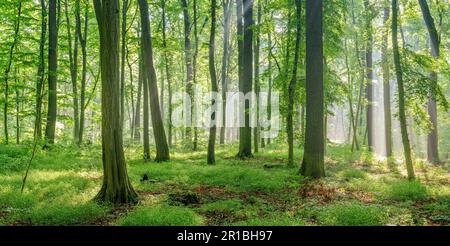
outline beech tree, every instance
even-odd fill
[[[323,0],[306,0],[306,121],[304,153],[303,161],[300,171],[302,175],[310,177],[319,178],[325,176],[324,165],[324,104],[323,61]]]
[[[156,148],[156,154],[155,161],[158,162],[167,161],[170,159],[168,146],[165,132],[163,122],[161,115],[158,93],[157,81],[155,69],[153,63],[153,52],[150,27],[149,23],[148,6],[147,0],[138,0],[141,17],[141,42],[143,53],[144,75],[146,78],[148,85],[151,113],[151,117]],[[146,83],[144,79],[144,96],[146,88],[145,87]]]
[[[98,24],[100,40],[100,55],[102,94],[102,151],[103,173],[103,183],[101,188],[95,199],[101,201],[110,202],[115,204],[128,203],[132,203],[137,201],[137,194],[134,190],[128,177],[126,163],[123,149],[122,130],[122,125],[120,121],[120,95],[119,58],[119,39],[120,28],[119,17],[119,0],[94,0],[95,11]]]

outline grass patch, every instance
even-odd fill
[[[365,179],[367,175],[362,171],[357,169],[351,168],[350,168],[343,170],[341,173],[342,177],[349,179]]]
[[[324,225],[343,226],[380,226],[384,224],[387,218],[387,214],[381,207],[370,205],[364,205],[356,203],[347,203],[343,204],[336,204],[327,206],[324,208],[319,210],[317,216],[316,216],[320,224]]]
[[[166,205],[159,205],[152,207],[140,207],[126,216],[120,219],[117,223],[118,225],[127,226],[193,226],[203,225],[203,218],[190,209],[183,207],[172,206]]]
[[[99,205],[93,202],[89,202],[84,204],[70,205],[63,204],[59,205],[54,204],[35,207],[29,212],[19,214],[13,217],[15,220],[21,223],[36,225],[80,225],[91,224],[96,220],[101,218],[105,216],[109,210],[108,207]]]
[[[429,196],[427,189],[427,188],[418,181],[399,181],[401,182],[396,182],[391,185],[388,191],[387,195],[389,199],[401,201],[406,201],[410,200],[414,201],[419,200],[424,200],[428,198]]]
[[[234,226],[303,226],[308,224],[300,218],[292,216],[288,214],[284,213],[275,213],[269,216],[253,218],[246,220],[241,221],[231,224]]]

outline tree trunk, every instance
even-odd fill
[[[384,110],[385,130],[385,145],[386,157],[388,158],[392,157],[392,126],[391,111],[390,80],[389,68],[388,49],[388,32],[389,28],[387,27],[387,23],[389,19],[390,11],[388,1],[386,1],[386,6],[384,10],[384,14],[383,41],[381,51],[382,49],[382,59],[383,93]]]
[[[143,59],[144,57],[145,74],[148,81],[152,124],[153,128],[153,132],[156,148],[156,154],[155,161],[158,162],[167,161],[170,159],[168,146],[159,104],[157,81],[153,61],[153,55],[151,35],[151,31],[149,23],[148,5],[147,0],[138,0],[141,16],[141,43],[144,53]],[[144,82],[144,88],[145,86],[145,80]]]
[[[80,105],[81,105],[79,121],[80,121],[79,128],[79,132],[78,145],[81,145],[83,142],[83,138],[85,119],[85,110],[87,105],[85,105],[86,84],[87,68],[87,49],[86,44],[87,46],[88,23],[88,17],[89,11],[88,13],[89,4],[86,3],[85,7],[84,22],[84,30],[83,28],[84,36],[81,28],[81,22],[79,0],[77,0],[77,19],[78,25],[77,34],[80,41],[81,46],[82,50],[82,75],[81,82],[80,101]]]
[[[42,101],[44,84],[45,76],[45,57],[44,53],[45,49],[45,41],[47,29],[47,8],[45,4],[45,0],[40,0],[41,6],[41,28],[39,48],[39,61],[37,74],[36,91],[35,119],[34,130],[34,139],[42,139]]]
[[[143,82],[145,78],[142,61],[142,51],[140,51],[139,56],[139,73],[138,84],[138,88],[134,118],[134,139],[136,142],[140,142],[140,137],[141,109],[141,101],[143,86]]]
[[[252,68],[253,60],[253,17],[253,0],[243,0],[243,18],[244,16],[243,34],[242,59],[242,79],[239,83],[239,89],[244,95],[252,91],[253,77],[253,66]],[[252,148],[250,118],[250,101],[245,99],[244,106],[244,116],[245,126],[241,126],[239,129],[239,150],[238,157],[243,158],[252,157]]]
[[[121,36],[121,55],[120,82],[120,115],[121,124],[124,124],[124,119],[125,119],[124,115],[125,111],[125,61],[126,45],[127,23],[127,15],[129,4],[128,5],[128,0],[124,0],[123,2],[122,11],[122,26],[121,31],[122,29]]]
[[[345,58],[345,63],[347,72],[348,86],[348,97],[347,95],[349,106],[350,119],[349,134],[349,139],[350,141],[350,136],[353,131],[352,138],[352,144],[356,143],[357,147],[358,146],[357,135],[357,119],[354,114],[353,105],[353,78],[351,75],[348,56],[347,40],[345,40],[344,42],[345,52],[344,50]],[[353,147],[351,151],[354,151]]]
[[[366,87],[366,97],[367,103],[366,108],[366,120],[368,136],[368,147],[369,151],[374,151],[374,135],[373,130],[374,132],[373,121],[374,121],[373,116],[373,55],[372,57],[373,51],[373,42],[372,25],[371,21],[372,15],[371,7],[369,1],[370,0],[364,0],[364,4],[365,12],[367,37],[366,50],[366,80],[367,78]]]
[[[270,48],[268,58],[268,96],[267,101],[268,109],[267,107],[268,113],[267,111],[268,117],[268,121],[271,122],[272,113],[271,100],[273,86],[272,75],[272,58],[271,54],[272,44],[272,39],[271,30],[269,30],[268,35],[268,43]],[[271,138],[267,138],[267,144],[270,144],[271,142]],[[271,18],[272,20],[273,15],[272,13]],[[269,128],[268,130],[270,130],[270,125]]]
[[[358,95],[357,102],[357,106],[355,118],[355,126],[354,135],[357,135],[353,138],[352,145],[352,151],[357,150],[359,150],[358,135],[359,131],[358,130],[362,124],[361,124],[360,120],[362,119],[363,98],[364,86],[364,69],[362,63],[362,59],[359,44],[359,36],[357,32],[355,32],[354,37],[355,46],[356,60],[357,60],[361,75],[360,76],[359,90]],[[352,23],[353,25],[357,25],[356,21],[355,12],[354,0],[352,0],[351,2],[352,8],[351,6]]]
[[[392,37],[394,58],[395,70],[397,80],[399,116],[402,140],[404,151],[404,156],[408,175],[408,179],[412,180],[416,178],[415,177],[411,155],[411,149],[408,135],[406,119],[405,106],[405,99],[403,83],[403,78],[398,42],[398,24],[397,26],[398,19],[397,0],[392,0]]]
[[[45,135],[47,143],[53,144],[55,139],[56,122],[57,110],[57,67],[58,63],[57,58],[57,49],[58,35],[57,16],[56,11],[57,7],[56,0],[49,0],[49,44],[48,67],[48,102],[47,119]]]
[[[198,40],[197,18],[197,0],[193,0],[193,18],[194,36],[195,44],[193,58],[193,85],[197,84],[197,67],[198,47],[199,38]],[[194,133],[193,146],[193,150],[196,151],[198,146],[198,141],[197,116],[196,112],[191,111],[194,117]],[[197,99],[195,93],[192,99],[193,105],[194,105]]]
[[[15,82],[15,100],[16,126],[16,144],[19,144],[20,142],[20,95],[18,77],[18,69],[19,68],[15,67],[15,72],[14,76]]]
[[[260,55],[260,45],[261,19],[262,15],[261,8],[261,0],[258,0],[257,9],[258,13],[257,14],[257,21],[255,37],[256,38],[255,42],[254,53],[254,82],[256,98],[256,110],[257,108],[256,117],[256,125],[254,129],[253,137],[253,141],[254,151],[256,154],[259,150],[259,140],[260,136],[259,119],[259,103],[260,83],[259,79]]]
[[[228,76],[227,72],[229,65],[228,58],[229,60],[229,44],[231,24],[231,0],[222,0],[222,4],[224,15],[224,25],[223,50],[222,63],[221,74],[222,96],[222,126],[220,130],[220,144],[225,144],[226,117],[226,103],[227,101],[226,94],[228,90]]]
[[[211,29],[209,47],[209,71],[211,79],[211,91],[216,93],[218,92],[218,88],[215,67],[215,61],[214,57],[215,53],[215,43],[216,21],[216,0],[211,0]],[[208,145],[207,162],[210,165],[215,164],[215,150],[216,134],[217,126],[216,128],[217,118],[216,114],[217,110],[217,102],[212,101],[213,109],[214,113],[211,117],[212,124],[213,124],[210,128]]]
[[[17,17],[14,28],[14,36],[12,45],[10,46],[9,53],[8,63],[7,64],[4,75],[5,88],[4,111],[4,125],[5,143],[7,144],[9,143],[8,122],[8,102],[9,86],[8,81],[14,56],[14,54],[15,48],[18,42],[18,38],[20,27],[20,23],[22,11],[22,2],[23,1],[19,0],[18,5],[18,12]]]
[[[148,78],[145,71],[144,58],[143,44],[142,43],[144,42],[141,38],[141,52],[141,56],[142,60],[140,62],[140,68],[142,72],[143,92],[143,129],[144,127],[143,131],[144,137],[143,135],[144,149],[144,160],[146,161],[150,159],[149,137],[149,99]]]
[[[295,52],[292,73],[292,77],[288,89],[288,103],[287,122],[288,148],[288,165],[293,167],[294,163],[294,139],[293,118],[295,101],[295,95],[297,80],[297,75],[299,55],[300,50],[301,34],[301,19],[302,11],[301,0],[295,0],[296,10],[296,31]]]
[[[120,31],[119,16],[119,0],[94,0],[94,5],[99,27],[100,45],[100,58],[102,85],[102,146],[103,178],[103,185],[95,200],[110,202],[114,204],[130,203],[136,202],[138,197],[131,184],[128,177],[123,148],[122,131],[122,125],[120,121],[120,100],[119,53],[120,39],[119,35]]]
[[[172,145],[172,120],[171,122],[172,114],[172,88],[170,71],[169,64],[169,57],[167,48],[166,25],[167,27],[166,19],[166,15],[165,0],[162,0],[162,21],[163,37],[164,59],[165,69],[168,91],[168,114],[169,112],[168,119],[168,143],[170,148]],[[163,102],[163,99],[161,99],[161,102]]]
[[[184,22],[184,46],[185,44],[184,50],[185,54],[186,74],[186,92],[190,97],[192,101],[193,93],[192,68],[191,40],[190,38],[191,26],[189,14],[187,0],[181,0],[183,10]],[[187,104],[185,110],[186,123],[187,123],[185,131],[185,137],[187,141],[188,147],[193,148],[192,136],[193,114],[192,109],[193,103],[189,109]]]
[[[300,172],[304,176],[318,178],[325,176],[324,165],[324,94],[323,71],[323,37],[322,22],[323,4],[322,0],[306,0],[306,123],[304,153],[303,161]]]
[[[427,157],[428,161],[434,164],[439,163],[438,141],[437,122],[437,111],[435,89],[433,88],[430,91],[430,97],[428,103],[428,113],[432,124],[432,128],[427,137]],[[431,47],[431,53],[434,58],[438,59],[440,55],[440,42],[439,35],[436,28],[433,18],[431,14],[426,0],[419,0],[420,5],[425,23],[429,34]],[[430,75],[433,82],[433,86],[437,86],[437,82],[438,76],[436,71],[432,71]]]
[[[72,45],[71,25],[69,17],[68,8],[68,2],[69,1],[65,0],[64,7],[65,5],[65,12],[67,28],[68,51],[69,55],[70,73],[72,85],[73,119],[74,120],[73,139],[74,143],[79,143],[79,112],[78,89],[77,83],[78,71],[78,46],[79,36],[75,34],[75,38],[73,46]],[[79,28],[80,23],[77,18],[75,30],[77,31],[80,27]],[[79,5],[79,0],[77,0],[77,4]]]

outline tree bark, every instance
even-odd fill
[[[437,120],[437,110],[435,90],[433,87],[430,91],[430,97],[428,101],[428,112],[431,122],[432,128],[427,137],[427,158],[429,162],[435,164],[439,163],[438,139]],[[440,55],[440,39],[435,25],[434,20],[431,14],[426,0],[418,0],[422,11],[424,21],[427,27],[429,35],[431,47],[431,53],[434,58],[438,59]],[[430,76],[433,82],[433,86],[436,87],[437,85],[438,75],[436,71],[431,71]]]
[[[389,19],[390,11],[388,1],[385,2],[386,6],[384,10],[384,22],[383,33],[383,41],[381,51],[382,49],[382,59],[383,93],[384,110],[385,130],[385,145],[386,157],[388,158],[392,157],[392,130],[391,107],[390,84],[389,64],[388,53],[388,32],[389,28],[386,26]]]
[[[370,4],[369,0],[364,0],[364,5],[365,11],[367,39],[366,48],[366,80],[367,78],[366,85],[366,98],[367,102],[366,109],[366,119],[368,138],[368,150],[372,152],[374,149],[374,135],[373,130],[374,132],[373,121],[374,121],[373,116],[373,47],[372,49],[373,44],[372,23],[371,24],[372,13]]]
[[[131,184],[128,177],[123,148],[122,131],[122,125],[120,121],[120,100],[119,53],[120,40],[119,5],[119,0],[94,0],[95,11],[99,26],[100,46],[100,56],[102,87],[102,146],[103,178],[102,188],[95,198],[96,200],[110,202],[114,204],[131,203],[136,202],[138,197]]]
[[[141,102],[143,82],[145,78],[144,72],[142,66],[143,66],[142,61],[142,51],[140,51],[139,58],[139,73],[138,84],[138,88],[134,118],[134,139],[136,142],[140,142],[140,134],[141,128],[140,130],[141,116]]]
[[[142,46],[141,51],[140,51],[142,55],[141,54],[140,68],[142,72],[143,94],[143,131],[144,137],[143,135],[144,149],[144,160],[146,161],[150,159],[149,137],[149,95],[148,82],[148,78],[145,71],[144,58],[143,44],[142,43],[144,42],[141,38],[141,44]]]
[[[302,11],[301,0],[295,0],[296,12],[296,35],[295,48],[295,52],[292,71],[292,77],[288,89],[288,105],[287,120],[286,125],[287,123],[288,147],[288,165],[293,167],[294,163],[294,139],[293,118],[295,101],[295,95],[297,80],[297,76],[299,56],[300,49],[301,35],[301,19]]]
[[[244,19],[243,32],[242,61],[242,80],[240,80],[239,87],[240,91],[245,95],[252,91],[253,77],[253,28],[253,0],[243,0],[243,15]],[[244,104],[244,114],[245,126],[239,128],[239,148],[238,157],[243,158],[252,157],[252,148],[250,118],[250,103],[255,103],[248,100],[245,100]]]
[[[198,48],[198,44],[199,40],[198,35],[197,18],[197,9],[198,11],[197,4],[197,0],[193,0],[193,19],[194,35],[195,47],[194,45],[193,64],[193,85],[197,84],[197,66]],[[193,146],[193,150],[196,151],[198,146],[198,140],[197,115],[194,111],[192,113],[194,117],[194,133]],[[192,99],[193,105],[197,99],[195,93]]]
[[[412,180],[416,178],[415,177],[411,155],[411,149],[408,135],[406,119],[405,106],[405,100],[402,69],[401,65],[399,49],[398,42],[398,13],[397,0],[392,0],[392,38],[394,58],[395,70],[397,81],[398,97],[399,117],[404,154],[408,176],[408,179]]]
[[[215,67],[215,61],[214,57],[215,53],[215,43],[216,21],[216,0],[211,0],[211,28],[209,46],[209,71],[211,79],[211,91],[217,93],[218,89]],[[217,116],[215,112],[210,119],[215,123],[210,127],[209,134],[208,148],[207,159],[207,163],[210,165],[215,164],[215,152],[216,132],[217,128],[216,126],[217,120]],[[215,105],[217,110],[217,102],[212,101],[212,105]]]
[[[153,132],[156,148],[156,154],[155,161],[158,162],[168,161],[170,159],[168,146],[159,104],[157,81],[153,61],[153,55],[151,35],[151,31],[149,23],[148,5],[147,0],[138,0],[141,16],[141,43],[144,54],[143,59],[144,57],[145,74],[148,81],[152,124],[153,128]],[[144,85],[145,87],[145,80]]]
[[[125,61],[126,49],[127,21],[127,15],[129,4],[128,5],[128,0],[124,0],[123,2],[122,13],[121,44],[121,59],[120,80],[120,96],[121,100],[120,117],[121,123],[124,124],[124,123],[125,115],[124,117],[125,109]]]
[[[322,26],[323,0],[306,0],[306,94],[306,130],[303,162],[300,171],[303,176],[318,178],[325,176],[324,163],[324,94],[323,71],[323,33]]]
[[[45,41],[47,29],[47,8],[45,4],[45,0],[40,0],[41,8],[41,29],[39,47],[39,61],[37,74],[36,91],[35,119],[34,130],[34,139],[42,139],[42,101],[45,76],[45,54],[44,56],[45,49]]]
[[[64,5],[65,9],[65,13],[67,28],[68,52],[69,56],[70,74],[72,85],[73,121],[74,119],[73,140],[74,144],[79,142],[79,128],[80,130],[79,123],[79,104],[77,80],[78,74],[78,46],[79,36],[75,35],[74,43],[72,43],[71,25],[68,10],[68,2],[69,1],[65,0]],[[77,19],[75,30],[77,31],[80,24]],[[77,4],[79,5],[79,0],[77,0]]]
[[[192,101],[193,93],[192,69],[192,52],[190,35],[191,31],[191,26],[189,14],[188,9],[188,5],[187,0],[181,0],[183,10],[184,22],[184,47],[186,70],[186,92],[190,97]],[[191,108],[188,108],[188,105],[186,105],[185,112],[186,121],[187,125],[185,131],[185,138],[187,142],[189,148],[193,148],[192,134],[193,116],[192,107],[193,109],[193,104],[191,104]]]
[[[269,30],[268,33],[268,43],[270,48],[268,58],[268,96],[267,101],[268,109],[267,107],[268,120],[270,123],[272,116],[272,110],[271,99],[273,87],[272,70],[272,58],[271,54],[272,44],[272,37],[271,30]],[[271,138],[267,138],[267,144],[270,144],[271,142]],[[271,15],[271,21],[273,17],[273,12]],[[268,130],[270,130],[270,125],[269,128]]]
[[[259,110],[260,112],[259,105],[260,81],[259,77],[260,57],[260,46],[261,38],[260,40],[261,26],[261,19],[262,15],[261,4],[261,0],[258,0],[257,9],[258,13],[257,14],[257,21],[255,37],[256,38],[255,42],[254,53],[254,83],[256,98],[256,110],[257,108],[256,117],[256,125],[254,129],[253,136],[253,141],[254,151],[256,154],[259,150],[259,140],[260,136],[259,119]]]
[[[58,27],[57,22],[57,16],[56,11],[57,7],[56,0],[49,0],[49,44],[48,67],[48,102],[47,119],[45,135],[47,144],[53,144],[55,139],[56,122],[57,112],[57,68],[58,64],[57,57]]]
[[[167,29],[166,15],[165,0],[162,0],[162,13],[163,37],[164,59],[165,69],[168,91],[168,114],[169,112],[168,119],[168,143],[170,148],[172,145],[172,120],[171,122],[172,116],[172,84],[169,63],[169,57],[168,53],[167,46],[166,27]],[[161,103],[165,100],[161,99]]]
[[[77,25],[78,29],[77,30],[78,40],[79,38],[82,50],[82,75],[81,82],[80,101],[80,105],[81,105],[79,121],[80,121],[79,128],[79,132],[78,143],[79,147],[83,142],[83,137],[85,121],[85,110],[87,105],[85,101],[87,73],[87,46],[88,24],[88,18],[89,10],[88,12],[89,4],[86,3],[85,6],[83,34],[82,31],[81,25],[80,8],[80,4],[79,0],[77,0],[77,9],[76,7],[77,12],[76,16],[78,24]]]
[[[227,101],[226,94],[228,90],[228,73],[227,73],[229,65],[228,58],[229,60],[229,44],[231,25],[231,6],[232,0],[222,0],[222,4],[224,15],[224,23],[223,52],[222,61],[221,74],[222,96],[222,126],[220,130],[220,144],[225,144],[226,116],[226,103]]]

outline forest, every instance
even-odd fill
[[[0,225],[11,226],[49,225],[145,226],[447,226],[450,222],[450,5],[446,0],[1,0],[0,8]]]

